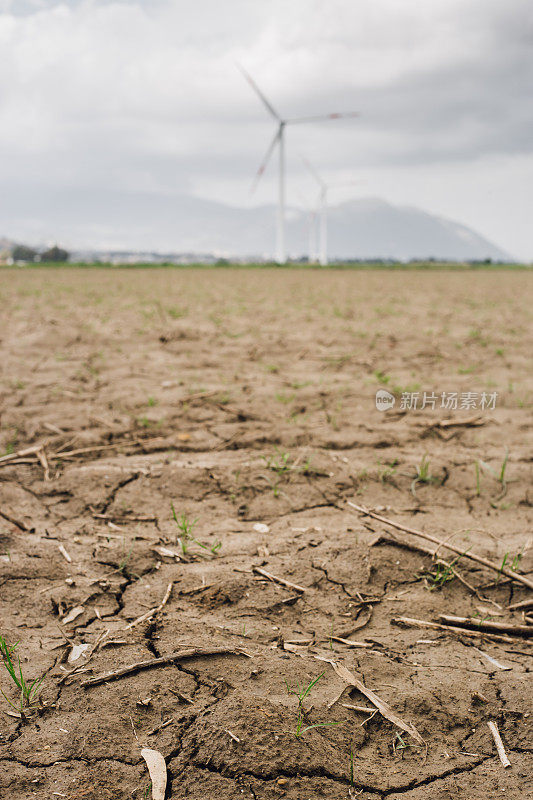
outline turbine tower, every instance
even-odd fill
[[[303,159],[305,166],[320,186],[318,208],[320,229],[319,236],[319,263],[324,266],[328,264],[327,249],[327,222],[328,200],[328,193],[331,189],[355,184],[359,181],[349,181],[327,184],[325,182],[307,159]]]
[[[285,174],[285,129],[287,125],[317,122],[336,119],[355,117],[359,116],[359,112],[335,113],[324,115],[294,118],[282,118],[261,91],[255,82],[242,66],[238,65],[240,70],[277,124],[277,128],[274,138],[268,148],[254,180],[252,190],[254,189],[264,172],[274,151],[278,146],[278,199],[276,245],[276,262],[281,263],[286,263],[285,222],[286,179]]]

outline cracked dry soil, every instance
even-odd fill
[[[439,613],[526,625],[527,614],[506,607],[529,597],[526,589],[462,557],[456,566],[476,593],[455,577],[434,588],[435,564],[415,546],[426,544],[349,509],[347,499],[484,556],[531,572],[531,363],[531,277],[523,272],[406,273],[197,270],[51,270],[2,271],[1,452],[10,455],[43,444],[44,451],[0,461],[0,632],[17,647],[27,679],[42,678],[41,705],[19,720],[2,697],[0,716],[0,797],[12,800],[64,797],[80,800],[150,797],[148,772],[139,752],[143,744],[162,752],[168,768],[167,799],[310,798],[518,800],[532,795],[531,652],[525,637],[502,641],[390,624],[400,616],[439,622]],[[476,415],[472,410],[376,411],[373,397],[380,386],[395,391],[497,391],[497,405],[470,424],[439,428],[441,420],[465,421]],[[352,709],[372,705],[356,690],[351,690],[318,655],[341,662],[419,731],[427,746],[422,747],[383,717]],[[235,649],[237,654],[193,658],[137,672],[93,687],[82,681],[129,664],[170,654],[185,647]],[[512,767],[503,769],[487,725],[496,721]],[[302,704],[300,737],[296,691],[322,675]],[[127,628],[161,602],[171,582],[171,597],[160,611]],[[429,480],[412,483],[425,455],[429,461]],[[270,581],[252,569],[256,566],[305,590]],[[172,516],[171,503],[190,536],[185,541]],[[14,701],[7,673],[2,669],[0,688]],[[351,647],[338,639],[357,641],[366,647]]]

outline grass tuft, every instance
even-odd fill
[[[21,660],[18,655],[14,655],[18,642],[13,645],[9,645],[0,633],[0,659],[12,682],[16,688],[20,698],[18,706],[14,704],[0,688],[0,692],[12,708],[21,714],[21,720],[25,720],[25,711],[30,710],[37,702],[41,685],[44,679],[44,675],[30,683],[27,682],[23,674]]]

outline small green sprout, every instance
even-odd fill
[[[21,659],[17,654],[16,658],[17,664],[15,665],[15,658],[14,653],[18,643],[11,645],[8,644],[2,635],[0,635],[0,658],[7,672],[20,695],[20,706],[16,706],[0,688],[0,691],[6,700],[12,708],[19,712],[22,720],[26,719],[24,711],[32,708],[37,701],[40,688],[44,679],[44,675],[28,684],[23,674]]]
[[[275,472],[280,476],[285,475],[290,472],[292,468],[291,461],[291,457],[289,453],[276,450],[275,453],[270,456],[262,456],[262,459],[266,462],[267,468]]]
[[[318,677],[308,683],[305,687],[301,687],[298,682],[296,689],[292,689],[285,679],[285,683],[289,694],[296,694],[298,701],[298,712],[297,723],[295,733],[296,738],[300,738],[305,732],[316,728],[334,726],[342,723],[338,722],[324,723],[317,723],[308,725],[304,725],[305,719],[305,713],[303,707],[303,702],[308,696],[312,690],[325,673],[323,671]]]
[[[411,485],[411,491],[416,498],[416,487],[418,483],[431,484],[438,482],[437,478],[433,476],[430,470],[430,463],[428,455],[424,455],[420,463],[416,469],[416,474]]]
[[[476,488],[476,496],[480,496],[481,494],[480,477],[480,465],[479,460],[476,460],[475,465]]]
[[[505,473],[508,461],[509,456],[509,452],[506,447],[506,452],[500,470],[499,477],[499,481],[504,488],[506,484],[505,479]]]
[[[133,541],[128,551],[126,553],[125,546],[125,540],[123,540],[123,557],[119,563],[117,568],[119,572],[123,573],[125,570],[130,559],[134,546]]]
[[[517,571],[520,565],[524,550],[523,550],[518,553],[510,560],[510,553],[508,550],[504,555],[501,565],[497,574],[496,583],[498,583],[503,573],[504,568],[509,564],[509,570]]]
[[[458,562],[468,551],[467,549],[465,552],[459,555],[452,562],[446,562],[439,560],[436,561],[435,568],[433,572],[424,573],[430,591],[440,590],[441,589],[456,576],[454,568]]]
[[[221,542],[217,540],[211,545],[207,545],[192,536],[193,531],[197,524],[198,518],[191,520],[187,514],[183,513],[178,515],[172,502],[171,504],[172,516],[180,533],[177,539],[179,545],[184,556],[188,555],[189,546],[193,544],[198,546],[203,549],[209,551],[212,555],[216,555],[222,546]]]
[[[397,732],[395,738],[394,738],[392,747],[394,752],[403,750],[409,748],[411,745],[405,741],[399,732]]]

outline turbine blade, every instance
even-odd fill
[[[306,167],[311,174],[319,184],[323,188],[327,188],[325,183],[314,168],[307,159],[302,157],[303,162]]]
[[[291,118],[286,120],[286,124],[295,124],[312,122],[329,121],[338,119],[360,117],[360,112],[347,112],[345,113],[334,113],[326,115],[311,116],[307,117]]]
[[[345,181],[332,184],[329,184],[328,188],[338,188],[356,185],[363,183],[363,181],[361,180],[348,180],[350,181]]]
[[[268,148],[259,168],[254,178],[250,191],[252,193],[254,192],[261,178],[264,173],[270,159],[274,150],[280,139],[280,129],[279,127],[271,143]]]
[[[238,69],[240,70],[244,77],[248,82],[257,94],[269,112],[279,123],[282,119],[262,92],[247,71],[239,64],[237,64]]]

